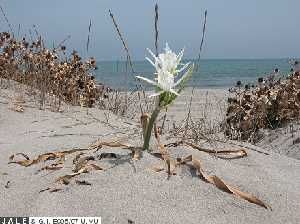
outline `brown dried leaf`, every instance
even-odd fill
[[[75,158],[73,160],[73,164],[74,164],[78,161],[81,156],[81,155],[85,154],[82,152],[78,154],[77,154]]]
[[[105,169],[99,166],[100,165],[92,164],[88,164],[86,167],[89,171],[94,170],[105,170]]]
[[[12,110],[18,112],[24,112],[24,109],[22,105],[14,105],[14,106],[10,108]]]
[[[60,177],[56,179],[55,183],[56,182],[61,183],[61,184],[68,185],[70,182],[71,178],[73,178],[73,177],[78,175],[82,173],[83,172],[78,172],[76,173],[68,174]]]
[[[58,170],[62,169],[64,165],[65,160],[65,156],[62,156],[59,160],[54,163],[53,164],[42,167],[39,171],[38,169],[38,172],[45,170],[55,171]]]
[[[83,180],[75,180],[75,183],[79,185],[87,185],[91,186],[92,184],[87,181]]]
[[[23,166],[27,167],[28,166],[32,165],[35,161],[33,160],[22,160],[18,161],[10,161],[9,164],[11,163],[15,163],[20,165]]]
[[[101,153],[98,157],[99,161],[100,160],[105,158],[106,159],[116,159],[117,157],[118,156],[114,153]]]
[[[64,189],[60,188],[55,188],[47,187],[47,188],[40,190],[39,193],[46,192],[44,191],[49,191],[50,193],[59,192],[57,191],[61,191]]]
[[[164,170],[164,167],[160,166],[153,166],[149,168],[151,170],[155,172],[160,172]]]
[[[10,186],[10,181],[7,181],[6,185],[5,183],[5,187],[7,190]]]
[[[153,153],[150,154],[156,157],[156,158],[163,159],[162,154],[158,152],[155,152]]]
[[[56,179],[56,182],[58,182],[66,185],[69,184],[71,179],[76,176],[80,175],[82,173],[88,173],[89,171],[96,170],[103,170],[105,169],[95,164],[89,164],[87,163],[76,172],[62,176]]]
[[[49,192],[52,193],[64,190],[60,188],[52,188],[54,189],[50,189]]]
[[[10,162],[8,163],[15,163],[26,167],[37,163],[41,161],[45,161],[50,158],[53,158],[53,153],[51,153],[51,157],[49,153],[38,156],[38,158],[36,159],[30,160],[28,156],[26,154],[22,153],[17,153],[17,154],[10,156],[9,159]],[[26,158],[24,159],[26,160],[22,160],[14,161],[16,155],[21,155]]]
[[[171,158],[169,151],[165,148],[163,144],[161,144],[160,139],[160,137],[158,129],[155,124],[154,130],[155,132],[155,137],[158,145],[161,156],[166,163],[167,167],[167,169],[168,177],[169,177],[176,174],[175,170],[177,166],[177,163],[172,159]]]
[[[15,156],[19,155],[23,156],[26,160],[30,160],[30,158],[28,157],[29,156],[23,153],[17,153],[15,154],[14,154],[9,157],[9,161],[12,162],[14,160]]]
[[[192,159],[192,163],[193,165],[196,169],[201,177],[206,181],[214,185],[218,188],[228,193],[237,195],[238,196],[250,202],[258,205],[263,207],[267,209],[270,208],[271,210],[271,207],[259,199],[249,193],[243,192],[236,188],[229,185],[222,180],[218,177],[214,175],[206,175],[203,170],[201,165],[201,161],[200,160],[193,157]]]
[[[66,155],[76,152],[81,151],[87,150],[89,149],[84,149],[78,148],[80,149],[63,150],[65,151],[57,152],[51,152],[39,155],[36,159],[30,160],[28,156],[26,154],[22,153],[18,153],[10,156],[9,159],[9,163],[15,163],[26,167],[29,166],[36,164],[40,162],[44,162],[48,160],[54,160],[52,159],[62,158]],[[14,160],[16,155],[21,155],[26,158],[24,159],[26,160],[20,160],[16,161]]]
[[[39,193],[41,193],[47,191],[51,189],[52,188],[48,187],[47,188],[40,190]]]
[[[141,151],[139,150],[134,150],[133,153],[133,160],[140,160],[141,156]]]
[[[37,171],[39,172],[44,170],[55,171],[59,170],[63,168],[63,166],[50,166],[52,165],[43,167],[39,170]]]
[[[75,165],[75,168],[73,170],[74,172],[78,172],[80,169],[86,166],[89,160],[94,160],[94,157],[90,156],[86,156],[86,157],[79,158],[77,162],[73,165]]]
[[[65,156],[63,155],[58,161],[51,165],[54,166],[63,165],[65,161]]]
[[[177,165],[187,164],[185,163],[192,161],[192,155],[188,155],[190,156],[187,156],[183,158],[177,158]]]
[[[30,160],[29,156],[23,153],[17,153],[14,155],[22,155],[25,159]]]
[[[99,140],[97,140],[94,144],[90,145],[89,149],[97,149],[97,150],[103,147],[104,146],[106,146],[114,148],[119,148],[127,150],[130,150],[132,153],[134,161],[135,160],[139,160],[141,157],[142,151],[142,147],[136,147],[125,144],[118,142],[103,142]]]
[[[13,161],[15,156],[14,154],[9,157],[9,161]]]
[[[231,156],[229,158],[231,159],[235,159],[245,157],[247,156],[247,153],[245,149],[233,150],[216,150],[206,149],[199,146],[195,144],[188,142],[183,142],[183,143],[191,147],[200,151],[215,155],[222,158],[228,158],[227,156]]]

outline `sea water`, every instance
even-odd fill
[[[291,68],[290,64],[288,63],[289,59],[205,59],[200,61],[200,66],[198,71],[194,72],[192,77],[188,84],[189,87],[210,88],[228,88],[234,86],[239,79],[244,84],[256,84],[258,77],[265,77],[273,72],[275,68],[278,68],[282,77],[287,76]],[[144,76],[154,80],[155,68],[147,61],[133,61],[133,73],[129,64],[124,61],[98,61],[97,64],[98,68],[95,72],[95,76],[98,82],[108,85],[115,89],[124,90],[133,90],[137,85],[142,84],[147,89],[151,89],[151,86],[147,85],[144,83],[135,79],[134,76],[137,75]]]

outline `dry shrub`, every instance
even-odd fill
[[[2,88],[8,88],[11,80],[19,82],[27,86],[26,92],[37,97],[36,99],[39,103],[41,109],[45,108],[46,101],[50,102],[51,109],[54,111],[59,111],[63,102],[73,105],[79,105],[89,107],[96,105],[101,109],[109,110],[115,114],[122,115],[126,115],[132,117],[136,116],[139,112],[148,109],[147,101],[143,102],[145,98],[144,93],[139,91],[129,92],[119,92],[101,84],[96,84],[96,80],[91,73],[96,68],[96,59],[93,57],[83,62],[81,58],[74,50],[69,58],[66,54],[66,47],[61,45],[56,48],[51,50],[46,48],[41,37],[34,41],[29,42],[24,38],[21,40],[16,40],[9,32],[4,32],[0,34],[0,83]]]
[[[28,42],[25,37],[21,40],[16,40],[9,32],[0,33],[0,78],[8,80],[14,80],[23,83],[30,87],[31,91],[38,94],[41,108],[43,107],[47,96],[54,96],[58,109],[62,101],[75,105],[79,105],[80,98],[83,98],[85,106],[92,106],[99,94],[100,90],[97,90],[95,80],[90,71],[96,68],[96,62],[95,58],[91,58],[87,61],[83,62],[75,50],[69,58],[67,55],[65,46],[60,46],[57,48],[50,50],[45,47],[43,39],[39,37],[35,41]]]
[[[300,107],[300,74],[298,70],[288,76],[285,80],[281,80],[273,81],[267,84],[262,82],[258,87],[239,87],[233,90],[234,94],[234,98],[228,98],[228,105],[226,117],[225,131],[226,135],[232,139],[245,140],[249,140],[253,142],[257,141],[259,136],[257,131],[260,129],[274,129],[281,127],[294,120],[299,119],[300,115],[299,111]]]

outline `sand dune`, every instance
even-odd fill
[[[95,162],[108,169],[104,171],[95,171],[80,175],[76,179],[89,181],[92,186],[85,186],[75,185],[74,180],[68,185],[64,186],[62,191],[51,193],[47,191],[39,193],[40,190],[52,185],[57,177],[71,172],[73,156],[67,156],[65,167],[61,170],[53,172],[43,171],[37,174],[36,171],[45,164],[42,163],[25,168],[16,164],[8,164],[8,157],[14,153],[22,152],[33,158],[42,153],[76,147],[85,147],[97,139],[111,140],[125,137],[129,134],[130,138],[126,138],[125,142],[137,145],[142,143],[139,125],[137,121],[126,120],[111,114],[107,125],[104,112],[96,109],[81,109],[77,107],[64,107],[64,112],[58,113],[39,109],[27,99],[22,113],[10,110],[11,100],[14,92],[8,89],[0,89],[0,188],[0,216],[102,216],[102,223],[128,223],[129,219],[137,223],[300,223],[300,179],[299,175],[300,167],[300,160],[259,147],[254,148],[269,154],[260,153],[251,149],[251,145],[247,146],[248,157],[234,160],[226,160],[184,147],[171,148],[170,152],[174,158],[191,154],[202,160],[206,173],[216,175],[233,185],[260,198],[272,207],[273,211],[268,210],[224,192],[198,178],[194,170],[184,167],[178,170],[177,174],[168,179],[165,172],[155,173],[149,169],[152,165],[163,164],[161,160],[147,153],[139,161],[132,161],[126,150],[105,148],[93,154],[98,156],[103,152],[114,152],[118,154],[118,159],[107,159]],[[169,114],[175,119],[181,119],[186,110],[180,109],[189,97],[190,93],[185,93],[170,110]],[[207,105],[204,101],[204,90],[196,90],[195,95],[193,112],[195,116],[203,113],[203,105]],[[219,97],[220,101],[215,100],[208,113],[209,117],[219,116],[215,108],[221,107],[219,102],[224,102],[224,90],[209,91],[209,97],[214,98],[213,93]],[[237,149],[238,146],[227,143],[219,143],[214,145],[205,145],[213,149],[228,147]]]

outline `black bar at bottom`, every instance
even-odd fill
[[[0,224],[29,224],[29,217],[0,217]]]

